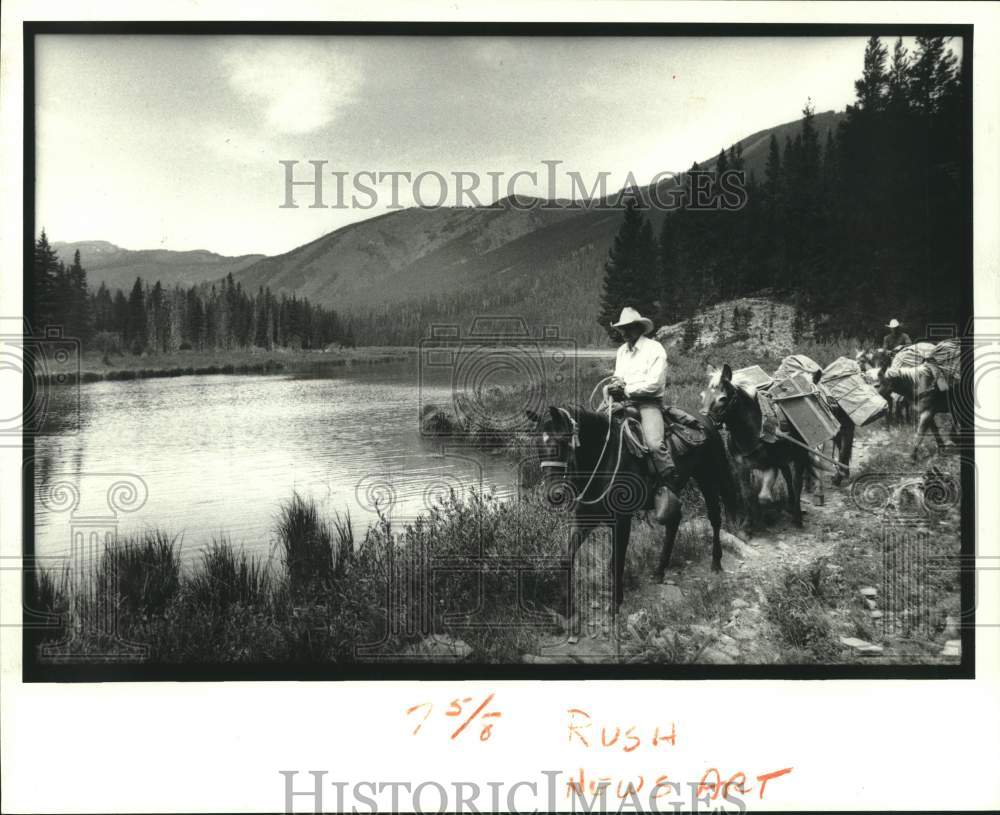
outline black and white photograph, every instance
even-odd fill
[[[31,37],[26,106],[34,180],[23,331],[4,338],[24,362],[25,676],[41,679],[215,677],[544,676],[770,675],[969,675],[973,607],[960,556],[971,553],[976,402],[967,369],[972,293],[971,30],[965,26],[705,34],[644,28],[416,27],[409,33],[351,26],[239,31],[48,31],[42,23]]]
[[[57,812],[980,811],[998,806],[1000,570],[997,566],[1000,306],[1000,3],[762,2],[313,2],[7,0],[0,16],[0,811]]]

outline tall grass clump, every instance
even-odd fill
[[[277,532],[282,551],[282,560],[288,582],[288,587],[293,599],[300,599],[322,593],[332,586],[334,577],[335,557],[332,529],[321,517],[315,502],[303,499],[298,493],[294,493],[291,499],[281,506],[277,523]]]
[[[65,624],[65,616],[69,610],[68,569],[63,571],[57,576],[46,569],[40,569],[34,573],[33,595],[30,605],[30,628],[37,642],[42,642],[60,637],[61,625]]]
[[[132,615],[160,615],[175,596],[180,586],[181,574],[179,547],[175,539],[158,530],[123,538],[117,537],[107,544],[98,564],[96,572],[96,586],[100,598],[113,602],[120,612],[126,612]]]
[[[831,662],[842,651],[828,616],[828,607],[834,603],[837,593],[831,584],[829,573],[823,560],[806,566],[786,569],[776,583],[765,589],[766,610],[768,619],[775,627],[786,650],[784,662]]]
[[[200,567],[188,581],[187,587],[193,601],[207,609],[225,609],[234,604],[249,606],[264,606],[269,603],[273,589],[272,575],[266,564],[242,550],[237,551],[227,537],[220,540],[213,539],[211,544],[202,554]]]

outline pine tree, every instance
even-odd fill
[[[690,316],[685,320],[682,338],[682,348],[685,350],[691,350],[700,338],[700,327],[694,317]]]
[[[657,295],[655,283],[655,248],[653,244],[651,227],[639,210],[635,199],[627,199],[625,205],[623,222],[615,238],[606,262],[599,322],[614,340],[617,332],[609,326],[617,320],[622,309],[627,306],[637,308],[644,316],[655,312],[653,301]]]
[[[34,284],[33,288],[32,329],[36,334],[43,334],[46,327],[62,324],[60,305],[62,281],[62,266],[57,254],[49,243],[44,228],[35,244],[33,268]]]
[[[886,97],[886,108],[896,113],[904,113],[909,110],[911,89],[910,84],[910,58],[907,50],[903,44],[902,37],[898,37],[894,45],[891,65],[887,76]]]
[[[660,307],[655,319],[660,325],[675,323],[688,314],[691,307],[689,289],[684,278],[678,243],[678,234],[680,226],[680,220],[677,213],[667,213],[662,221],[658,247],[659,273],[658,289]]]
[[[939,37],[917,36],[917,49],[911,70],[912,82],[912,98],[915,106],[922,114],[931,115],[941,112],[942,97],[953,91],[953,86],[957,81],[955,56],[946,48],[947,37]]]
[[[885,63],[887,56],[887,50],[878,37],[873,35],[868,41],[864,55],[862,78],[855,81],[855,90],[859,107],[863,110],[871,112],[880,111],[884,105],[886,82]]]
[[[86,272],[82,265],[79,249],[74,252],[73,264],[66,270],[65,281],[65,320],[67,328],[67,333],[85,343],[90,338],[92,331],[92,316],[89,308]]]
[[[127,321],[125,328],[125,339],[126,343],[133,354],[139,354],[146,350],[147,342],[147,325],[145,303],[145,296],[141,279],[137,277],[128,299]]]

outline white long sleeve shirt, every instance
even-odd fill
[[[667,356],[663,345],[657,341],[642,335],[630,350],[628,343],[624,343],[617,352],[614,375],[625,382],[625,393],[627,397],[649,397],[660,398],[664,395],[667,367]]]

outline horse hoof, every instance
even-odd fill
[[[711,566],[711,571],[717,573],[722,573],[723,569],[721,562],[713,562]]]
[[[575,634],[570,634],[567,639],[567,643],[570,645],[576,645],[579,641],[579,636]]]

